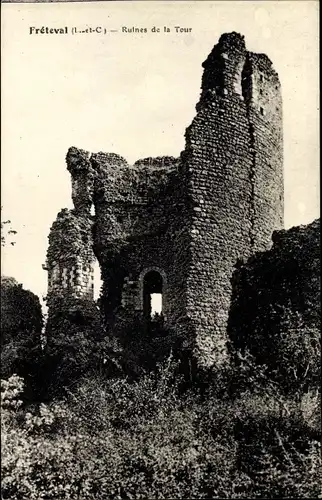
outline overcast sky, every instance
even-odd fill
[[[203,62],[222,33],[235,30],[245,35],[247,49],[268,54],[279,74],[282,86],[284,119],[285,227],[308,223],[319,216],[319,140],[318,1],[176,2],[120,2],[40,4],[3,4],[2,9],[2,201],[5,218],[9,217],[18,233],[15,247],[9,246],[2,254],[2,274],[13,276],[27,288],[41,296],[46,293],[47,277],[41,266],[45,261],[48,231],[59,210],[71,206],[69,177],[65,163],[66,152],[72,145],[95,152],[99,151],[116,152],[132,163],[139,158],[148,156],[171,155],[177,156],[184,147],[184,131],[195,115],[195,105],[199,98]],[[117,33],[78,35],[29,35],[29,27],[87,27],[102,26]],[[122,33],[122,27],[146,27],[149,32],[140,34]],[[175,34],[174,26],[193,28],[191,33]],[[162,28],[160,33],[150,33],[153,26]],[[164,25],[172,29],[170,33],[163,33]]]

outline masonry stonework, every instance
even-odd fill
[[[147,321],[144,286],[147,279],[154,276],[149,289],[162,291],[162,312],[166,326],[187,335],[186,344],[200,366],[208,367],[223,361],[226,355],[226,331],[232,291],[231,278],[236,261],[248,259],[252,254],[269,249],[273,231],[283,228],[283,153],[281,88],[277,74],[267,56],[246,51],[244,37],[235,32],[222,35],[203,65],[204,69],[200,99],[196,107],[197,114],[186,132],[186,146],[179,158],[169,157],[145,158],[130,166],[122,156],[111,153],[91,153],[72,147],[67,154],[67,168],[71,174],[74,209],[60,212],[51,230],[47,260],[49,298],[64,293],[77,297],[92,297],[93,258],[99,262],[103,284],[101,302],[108,331],[112,332],[117,322],[126,317],[128,322]]]

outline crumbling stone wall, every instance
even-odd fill
[[[246,52],[244,37],[232,32],[222,36],[203,65],[202,93],[197,108],[198,113],[186,133],[186,147],[183,158],[185,171],[188,178],[188,193],[193,205],[188,222],[191,236],[190,249],[191,255],[188,279],[189,284],[187,312],[196,329],[196,354],[202,364],[217,364],[225,359],[226,329],[231,293],[230,277],[236,260],[248,258],[254,252],[269,247],[272,231],[281,228],[283,223],[283,187],[281,94],[277,75],[267,57]]]
[[[167,285],[171,287],[171,243],[167,238],[168,213],[173,203],[167,203],[169,179],[177,166],[177,160],[173,158],[164,158],[140,160],[132,167],[123,162],[122,166],[116,168],[107,155],[101,154],[93,158],[97,172],[94,201],[95,208],[94,243],[94,250],[100,264],[104,284],[105,310],[108,321],[111,325],[124,308],[134,315],[142,313],[140,292],[144,273],[151,269],[161,270],[167,278]],[[165,297],[163,314],[168,315],[169,297]]]
[[[298,373],[302,365],[304,373],[310,363],[312,368],[315,363],[314,356],[320,358],[320,336],[321,328],[320,287],[320,220],[315,220],[312,224],[274,232],[272,237],[273,245],[271,249],[265,252],[260,252],[250,258],[247,262],[238,264],[232,277],[233,289],[228,328],[229,337],[234,348],[244,353],[247,349],[260,363],[269,364],[271,368],[279,364],[277,373],[283,373],[289,363],[289,358],[297,356],[294,365]],[[292,374],[286,374],[285,383],[290,381]]]
[[[284,194],[283,171],[283,141],[282,118],[282,105],[281,88],[278,76],[272,66],[271,62],[265,54],[247,53],[245,65],[242,76],[242,85],[248,113],[250,141],[250,148],[252,156],[252,168],[251,173],[253,206],[251,215],[252,227],[252,237],[255,250],[265,249],[272,235],[272,231],[283,227],[284,221]]]
[[[50,231],[46,267],[48,271],[48,288],[47,299],[48,307],[51,307],[51,300],[62,296],[93,300],[94,292],[94,268],[93,270],[94,256],[92,246],[93,244],[91,230],[92,224],[91,217],[85,218],[75,210],[62,209],[59,213]]]
[[[60,213],[52,229],[48,254],[49,292],[54,295],[66,289],[73,294],[88,294],[92,271],[93,251],[100,265],[103,287],[101,300],[108,329],[112,330],[120,318],[135,322],[143,316],[142,286],[145,274],[153,269],[163,277],[163,313],[167,325],[186,335],[189,348],[200,366],[210,366],[225,359],[227,321],[231,295],[231,277],[236,260],[247,258],[256,251],[268,248],[272,231],[283,227],[282,121],[280,83],[268,57],[246,51],[244,38],[235,32],[222,36],[203,65],[202,90],[196,116],[186,132],[186,146],[179,158],[165,157],[140,159],[131,167],[122,156],[110,153],[94,154],[72,147],[67,153],[67,165],[72,177],[73,211]],[[77,241],[76,247],[64,245],[65,238]],[[72,272],[80,278],[78,283],[69,276]]]

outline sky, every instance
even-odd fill
[[[103,151],[119,153],[132,164],[139,158],[164,155],[178,156],[184,148],[184,131],[195,115],[195,105],[199,99],[203,62],[223,32],[237,31],[245,35],[247,50],[268,54],[280,76],[283,99],[285,210],[285,227],[309,223],[319,216],[319,98],[318,1],[270,1],[119,2],[2,4],[2,79],[2,173],[1,192],[2,218],[12,220],[12,226],[17,232],[15,246],[7,245],[1,256],[2,274],[14,277],[27,288],[42,297],[46,294],[47,276],[41,265],[45,263],[49,229],[61,208],[72,208],[70,178],[66,169],[65,158],[68,148],[73,145],[93,152]],[[29,35],[30,27],[43,27],[53,28],[68,27],[69,35]],[[73,26],[83,30],[87,26],[105,28],[108,33],[69,34]],[[121,28],[147,28],[147,33],[125,33]],[[191,28],[191,32],[176,33],[175,26]],[[160,28],[160,32],[151,32],[152,27]],[[164,26],[170,28],[170,32],[164,33]]]

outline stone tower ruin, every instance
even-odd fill
[[[169,157],[145,158],[130,166],[122,156],[111,153],[90,153],[71,146],[65,159],[72,179],[72,194],[74,209],[61,211],[51,229],[47,259],[49,300],[59,295],[93,300],[93,264],[95,257],[99,262],[103,284],[101,301],[107,328],[111,333],[118,320],[126,318],[127,323],[150,321],[151,293],[162,294],[162,313],[166,326],[186,334],[191,351],[201,366],[210,366],[221,361],[225,356],[226,329],[231,297],[231,279],[236,263],[269,248],[273,231],[283,227],[283,149],[281,88],[278,76],[267,55],[247,52],[243,36],[234,32],[222,35],[203,64],[201,95],[196,108],[197,114],[186,131],[186,146],[179,158]]]

